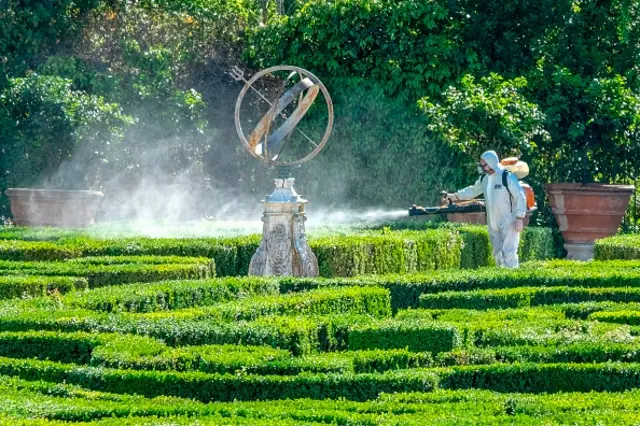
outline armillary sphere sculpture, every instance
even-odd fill
[[[250,262],[249,275],[278,276],[318,276],[318,261],[307,243],[305,225],[306,218],[304,209],[307,201],[298,195],[293,188],[294,179],[291,175],[291,167],[303,164],[316,156],[326,145],[333,127],[333,107],[330,95],[320,80],[310,72],[298,67],[283,65],[265,69],[255,74],[247,81],[244,77],[244,72],[235,66],[229,73],[235,80],[245,83],[237,99],[235,110],[235,125],[240,140],[249,153],[266,165],[276,166],[278,170],[274,192],[263,200],[263,237],[260,245]],[[303,130],[298,127],[304,116],[314,115],[310,128]],[[326,126],[319,130],[317,124],[319,115],[326,116]],[[247,137],[244,128],[250,126],[254,128]],[[325,103],[315,102],[320,94],[324,97]],[[248,100],[249,94],[253,95],[254,101]]]

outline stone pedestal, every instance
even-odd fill
[[[261,243],[251,260],[249,267],[249,275],[266,276],[287,276],[310,277],[318,276],[318,263],[316,257],[309,247],[307,242],[304,222],[306,221],[304,207],[307,202],[298,195],[293,188],[294,178],[279,178],[274,180],[276,188],[273,193],[263,200],[263,235]]]
[[[567,259],[574,260],[585,261],[592,260],[594,257],[595,243],[565,243],[564,246],[567,251]]]

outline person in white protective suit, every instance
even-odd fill
[[[486,151],[481,157],[478,167],[481,176],[474,184],[455,193],[446,194],[451,201],[462,200],[470,200],[482,194],[485,196],[487,221],[488,229],[492,246],[492,254],[498,267],[516,268],[519,266],[518,251],[520,233],[524,227],[524,219],[527,212],[527,205],[525,192],[517,177],[503,168],[500,164],[498,156],[495,151]],[[503,185],[504,181],[508,184],[508,189]],[[503,173],[507,174],[503,179]]]

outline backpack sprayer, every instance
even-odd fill
[[[436,214],[469,213],[480,213],[486,211],[485,201],[481,199],[477,199],[455,203],[451,200],[447,200],[447,191],[441,191],[442,199],[441,206],[437,207],[423,207],[413,204],[409,211],[409,216],[429,215]],[[503,159],[500,163],[502,167],[517,176],[518,180],[528,176],[529,170],[527,163],[519,160],[514,157]],[[527,207],[527,211],[532,211],[537,209],[533,191],[527,183],[520,182],[525,192]],[[506,173],[503,176],[503,186],[509,190]]]

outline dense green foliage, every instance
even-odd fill
[[[298,176],[299,190],[318,203],[397,206],[414,202],[435,203],[439,191],[470,183],[475,156],[484,149],[496,148],[501,155],[522,154],[532,167],[530,179],[544,208],[541,182],[564,180],[628,181],[637,175],[640,112],[638,58],[640,11],[632,0],[520,2],[345,0],[297,0],[278,2],[255,0],[200,0],[123,2],[98,0],[66,1],[46,6],[32,1],[4,0],[5,12],[0,15],[0,86],[5,100],[0,112],[10,130],[2,134],[11,150],[4,152],[0,187],[48,182],[61,187],[87,186],[109,192],[118,187],[135,188],[140,184],[185,185],[203,196],[189,199],[193,215],[211,208],[196,201],[216,198],[213,188],[222,183],[246,194],[268,190],[269,182],[248,156],[238,150],[231,111],[239,86],[225,74],[232,64],[254,69],[287,62],[311,70],[326,83],[335,102],[336,129],[327,149]],[[323,119],[310,114],[308,126],[313,129]],[[108,210],[110,215],[131,214],[128,208]],[[30,95],[34,89],[43,95],[37,100]],[[44,123],[55,123],[55,134]],[[69,110],[70,102],[81,106]]]

